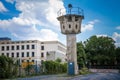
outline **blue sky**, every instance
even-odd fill
[[[77,41],[84,41],[93,35],[102,36],[109,36],[113,38],[116,42],[116,46],[120,46],[120,9],[119,11],[120,5],[119,6],[120,0],[0,0],[0,37],[9,37],[13,39],[11,40],[31,40],[29,39],[35,40],[35,39],[43,41],[56,40],[58,40],[62,42],[62,43],[66,43],[66,36],[60,33],[60,27],[59,23],[56,18],[58,17],[57,15],[57,11],[61,8],[65,8],[70,2],[73,6],[74,7],[79,7],[83,9],[85,18],[82,22],[82,26],[81,33],[77,35]]]

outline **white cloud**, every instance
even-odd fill
[[[94,29],[95,22],[96,23],[100,21],[96,19],[92,21],[90,21],[86,24],[83,24],[81,30],[83,33],[85,31],[90,30],[90,31]]]
[[[0,2],[0,12],[4,12],[8,11],[6,7],[5,9],[5,7],[1,1]]]
[[[117,27],[115,28],[119,30],[120,30],[120,26],[119,26]]]
[[[114,32],[112,38],[115,40],[117,48],[118,47],[120,47],[120,34],[116,32]]]
[[[58,40],[58,34],[53,31],[54,30],[59,29],[58,26],[59,28],[59,23],[56,18],[57,18],[57,12],[60,8],[64,8],[62,0],[34,0],[36,1],[32,0],[17,0],[16,3],[16,9],[20,11],[21,11],[21,12],[18,17],[13,17],[12,19],[6,20],[0,20],[0,28],[6,31],[11,32],[11,35],[19,39],[23,39],[22,40],[27,39],[31,39],[48,40]],[[7,0],[8,2],[12,0]]]
[[[104,37],[108,37],[108,35],[104,34],[99,34],[101,35],[95,35],[98,37],[102,37],[100,36]]]

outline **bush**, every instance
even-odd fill
[[[59,62],[55,61],[45,61],[44,63],[43,61],[42,67],[43,65],[43,70],[41,71],[45,70],[44,71],[43,73],[48,74],[54,74],[63,73],[67,72],[67,64],[65,63],[63,64]]]
[[[84,74],[82,75],[90,73],[88,69],[89,68],[83,67],[79,72],[79,74]]]

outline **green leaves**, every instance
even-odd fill
[[[0,56],[0,78],[9,78],[17,75],[17,67],[12,58],[11,58],[4,56]]]

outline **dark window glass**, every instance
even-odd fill
[[[14,53],[12,53],[12,57],[14,57]]]
[[[16,49],[19,50],[19,45],[18,46],[17,44]]]
[[[76,30],[78,27],[76,23],[76,25]]]
[[[27,52],[27,57],[29,57],[29,52]]]
[[[3,47],[2,45],[1,50],[4,51],[4,46]]]
[[[17,57],[19,57],[19,52],[17,52]]]
[[[1,54],[4,56],[4,53]]]
[[[27,49],[29,49],[29,45],[27,45]]]
[[[22,44],[21,49],[24,50],[24,45],[23,46]]]
[[[69,23],[69,28],[71,28],[71,25]]]
[[[21,61],[24,62],[24,60]]]
[[[31,61],[34,63],[34,60]]]
[[[32,45],[32,49],[35,49],[35,45]]]
[[[6,49],[9,50],[9,46],[7,46]]]
[[[11,50],[14,50],[14,46],[11,46]]]
[[[33,51],[32,53],[32,57],[34,57],[35,56]]]
[[[7,53],[7,57],[9,57],[9,53]]]
[[[44,50],[44,46],[41,46],[41,50]]]
[[[22,57],[24,57],[24,52],[22,52]]]
[[[29,60],[26,61],[29,62]]]
[[[41,53],[41,57],[44,57],[44,53]]]

